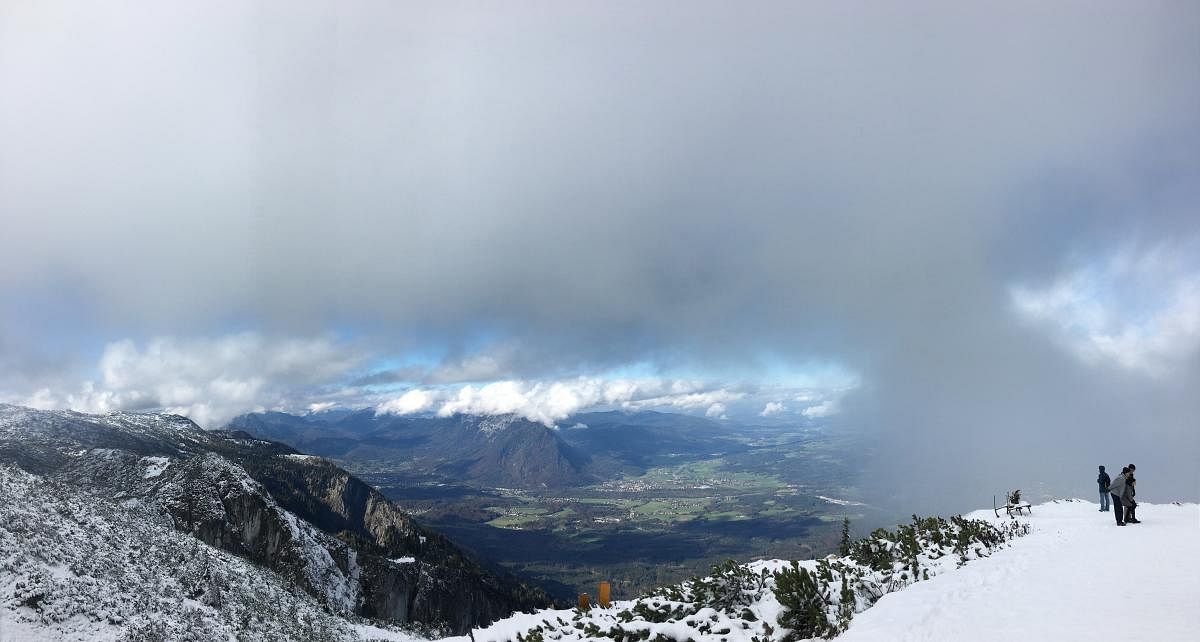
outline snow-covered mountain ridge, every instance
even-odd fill
[[[881,530],[855,543],[853,555],[800,562],[769,560],[714,569],[713,576],[591,611],[555,610],[515,615],[472,633],[477,642],[590,639],[737,642],[829,638],[848,641],[1057,640],[1133,639],[1140,640],[1193,640],[1200,627],[1200,563],[1194,549],[1200,538],[1200,507],[1194,504],[1141,505],[1142,524],[1118,528],[1108,513],[1098,512],[1095,504],[1079,500],[1062,500],[1035,506],[1031,516],[997,519],[990,510],[967,514],[964,520],[920,520],[880,538]],[[956,545],[965,529],[974,532],[966,549]],[[797,582],[799,568],[809,579]]]
[[[482,569],[443,536],[418,525],[369,486],[324,459],[302,456],[290,447],[229,431],[204,431],[184,417],[120,412],[97,416],[64,411],[41,411],[0,404],[0,461],[100,504],[120,504],[126,508],[142,507],[152,516],[208,545],[243,558],[277,574],[289,586],[309,594],[332,613],[391,622],[418,622],[460,632],[519,610],[549,603],[541,591]]]
[[[370,639],[410,641],[420,638],[403,631],[381,628],[345,613],[335,614],[308,593],[296,589],[287,579],[175,529],[167,517],[136,500],[108,503],[68,485],[50,481],[6,464],[0,464],[0,575],[0,641],[65,640],[347,640]]]

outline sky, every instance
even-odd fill
[[[1163,500],[1200,497],[1200,79],[1200,5],[1175,2],[785,3],[301,2],[2,3],[0,14],[0,401],[88,411],[168,409],[215,428],[242,411],[370,407],[389,413],[514,413],[551,425],[593,408],[664,409],[738,422],[811,423],[870,433],[875,453],[867,484],[889,502],[973,508],[984,494],[1022,484],[1056,493],[1089,492],[1096,464],[1136,463]]]

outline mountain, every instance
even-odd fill
[[[461,631],[523,609],[547,604],[544,592],[482,568],[442,535],[419,526],[371,487],[326,460],[238,431],[204,431],[184,417],[160,414],[116,413],[93,415],[64,411],[42,411],[0,404],[0,464],[8,464],[43,479],[95,495],[98,502],[135,503],[206,544],[272,570],[287,583],[314,597],[332,612],[387,621],[424,623]]]
[[[1097,512],[1094,501],[1062,500],[1034,506],[1031,516],[996,518],[989,509],[950,519],[924,518],[890,531],[881,529],[850,545],[850,554],[797,562],[770,560],[716,567],[708,577],[656,590],[640,598],[586,611],[550,610],[515,615],[471,634],[474,642],[513,642],[531,639],[579,641],[599,638],[689,640],[700,642],[773,642],[834,637],[843,642],[889,642],[895,640],[971,640],[975,641],[1120,639],[1192,641],[1200,627],[1200,557],[1195,554],[1196,504],[1143,504],[1137,509],[1143,524],[1118,529],[1109,515]],[[1097,595],[1119,601],[1122,617],[1105,617],[1111,609],[1097,608]]]
[[[243,415],[231,421],[226,428],[244,431],[260,438],[283,442],[305,451],[355,464],[356,469],[394,469],[399,462],[407,473],[494,487],[531,488],[577,486],[598,480],[591,470],[591,457],[566,442],[557,430],[513,416],[404,417],[391,415],[377,415],[369,409],[345,414],[293,415],[275,412]]]
[[[132,497],[118,500],[29,473],[7,463],[0,463],[0,602],[0,640],[7,642],[126,640],[388,640],[398,642],[417,642],[422,639],[411,632],[375,625],[350,615],[331,612],[325,605],[278,574],[175,529],[156,509]]]
[[[637,412],[609,411],[576,414],[563,423],[562,438],[574,448],[595,458],[609,460],[628,472],[640,473],[653,466],[713,457],[745,450],[743,443],[733,438],[731,428],[706,418],[682,414],[645,411]]]
[[[559,488],[585,485],[614,478],[622,474],[639,474],[656,465],[673,465],[747,450],[727,426],[704,418],[672,413],[620,411],[585,413],[570,417],[557,429],[513,416],[412,417],[376,414],[370,410],[299,415],[276,412],[246,414],[233,419],[227,427],[351,464],[355,470],[369,470],[491,487],[520,488]]]

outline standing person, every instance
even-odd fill
[[[1124,526],[1126,523],[1124,519],[1124,507],[1122,497],[1125,491],[1126,481],[1126,476],[1128,473],[1128,467],[1122,469],[1122,472],[1111,481],[1109,489],[1112,499],[1112,507],[1116,520],[1117,526]]]
[[[1125,520],[1127,524],[1137,524],[1142,523],[1135,517],[1136,502],[1134,498],[1136,494],[1136,480],[1133,475],[1136,469],[1135,465],[1131,464],[1128,466],[1129,472],[1126,484],[1126,492],[1124,496],[1128,499],[1125,505]]]
[[[1100,512],[1105,512],[1109,510],[1110,502],[1109,484],[1111,483],[1111,478],[1105,471],[1105,466],[1099,465],[1099,474],[1097,480],[1099,487],[1100,501]]]

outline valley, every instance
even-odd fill
[[[318,417],[285,431],[280,417],[274,417],[274,433],[259,436],[287,441],[302,450],[314,448],[370,483],[407,513],[479,556],[547,589],[558,601],[569,602],[580,592],[594,592],[596,580],[610,580],[615,597],[633,597],[650,588],[700,574],[728,559],[783,558],[806,559],[835,549],[844,516],[854,521],[856,533],[887,521],[880,511],[861,503],[855,483],[863,452],[860,438],[816,426],[751,426],[665,413],[589,413],[565,422],[570,428],[555,430],[527,422],[512,421],[508,438],[495,431],[486,436],[505,452],[493,456],[483,444],[464,459],[427,457],[438,450],[436,434],[419,420],[357,417],[352,431],[343,416],[322,436]],[[486,480],[511,476],[503,467],[511,460],[533,465],[540,459],[553,465],[572,460],[579,465],[556,474],[577,484],[490,485]],[[415,443],[414,432],[426,440],[408,458],[392,440]],[[463,452],[462,419],[441,424],[453,427],[458,452]],[[476,479],[455,478],[452,471],[473,471]],[[550,456],[543,449],[551,443],[563,453]],[[478,464],[491,457],[499,470]],[[234,425],[247,430],[252,422],[241,420]],[[521,452],[523,446],[540,452]]]

